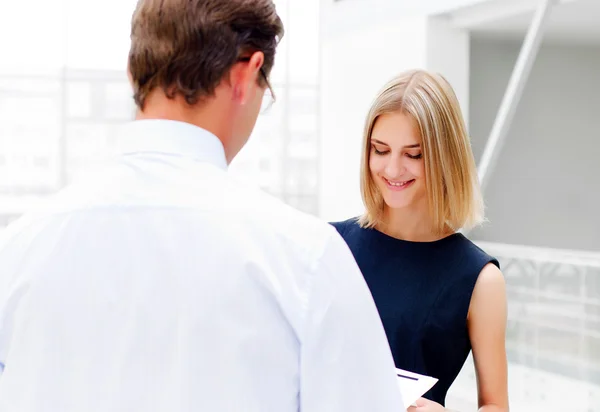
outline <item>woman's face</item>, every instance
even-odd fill
[[[392,209],[400,209],[410,207],[427,207],[427,195],[425,175],[425,169],[422,151],[422,140],[417,126],[412,117],[401,112],[382,114],[376,121],[371,136],[369,166],[372,178],[383,197],[386,207]]]

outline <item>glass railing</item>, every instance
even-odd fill
[[[509,362],[509,394],[512,411],[557,411],[572,410],[590,412],[600,411],[600,253],[596,253],[539,248],[479,242],[479,246],[499,259],[507,282],[508,312],[507,339],[507,354]],[[476,375],[470,358],[451,390],[448,399],[448,406],[461,411],[477,410]]]

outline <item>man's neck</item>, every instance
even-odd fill
[[[187,123],[201,128],[213,134],[220,140],[223,145],[228,163],[230,163],[233,156],[230,152],[228,142],[232,131],[230,130],[231,122],[227,122],[223,117],[223,111],[220,111],[212,105],[207,104],[202,107],[191,106],[186,103],[185,100],[177,96],[171,100],[163,94],[154,93],[149,95],[145,103],[143,110],[137,110],[135,120],[169,120]]]

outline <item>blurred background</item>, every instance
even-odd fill
[[[261,187],[294,207],[327,220],[341,220],[362,213],[358,176],[363,123],[369,106],[379,88],[395,73],[416,67],[438,71],[448,78],[457,92],[468,125],[485,192],[488,223],[467,235],[491,254],[499,257],[507,282],[509,304],[508,347],[511,410],[518,411],[600,411],[600,143],[600,0],[275,0],[286,28],[272,77],[278,100],[268,113],[260,117],[252,139],[230,168],[250,185]],[[136,0],[32,0],[25,2],[0,0],[0,230],[45,197],[73,181],[101,169],[115,149],[113,129],[134,117],[134,107],[125,71],[129,42],[129,22]],[[461,411],[476,411],[476,383],[471,359],[451,389],[447,407]]]

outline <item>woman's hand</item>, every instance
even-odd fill
[[[444,412],[447,410],[441,405],[433,401],[429,400],[425,398],[420,398],[414,403],[418,406],[412,406],[408,408],[407,412]]]

